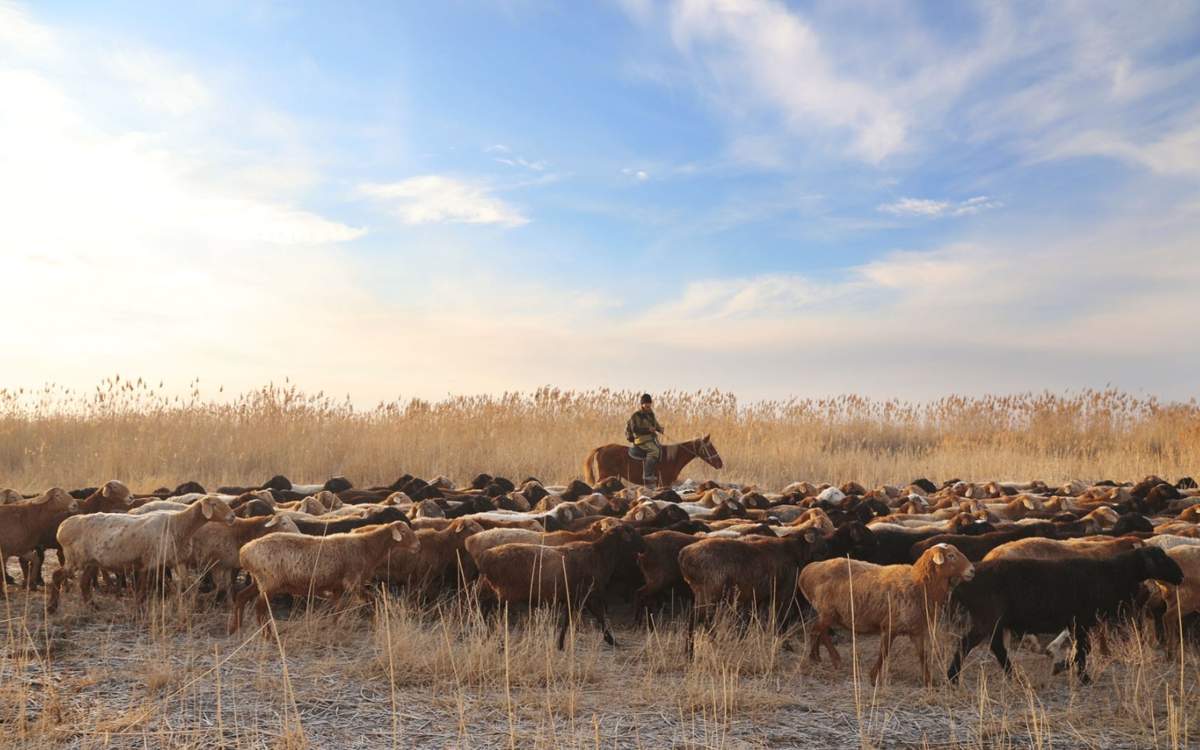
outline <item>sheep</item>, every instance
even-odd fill
[[[0,506],[0,571],[9,557],[18,556],[26,565],[23,585],[31,590],[40,579],[40,559],[37,553],[46,535],[53,534],[62,521],[78,510],[80,502],[60,488],[55,487],[34,498]]]
[[[215,524],[204,524],[192,536],[188,562],[193,569],[210,571],[213,576],[218,599],[225,594],[232,601],[239,565],[238,555],[241,547],[253,540],[271,533],[300,533],[292,520],[283,516],[236,518],[231,525]]]
[[[546,546],[556,546],[577,541],[595,541],[607,530],[621,523],[617,518],[606,517],[592,523],[586,530],[578,531],[540,532],[516,528],[497,528],[485,530],[468,538],[464,544],[472,559],[476,560],[487,550],[500,545],[511,543],[538,544]]]
[[[418,552],[399,563],[387,558],[381,565],[382,573],[387,580],[405,582],[410,586],[431,594],[440,586],[459,580],[470,581],[477,575],[473,556],[467,554],[464,544],[485,530],[479,523],[469,518],[460,518],[452,521],[443,530],[423,529],[415,532],[420,543]]]
[[[781,633],[790,624],[798,609],[796,578],[800,570],[811,561],[824,558],[828,551],[828,544],[816,529],[807,529],[803,534],[781,539],[755,536],[736,539],[709,538],[683,548],[678,559],[681,575],[692,591],[694,603],[689,623],[689,654],[693,646],[696,626],[702,621],[711,618],[714,607],[723,601],[731,601],[738,605],[753,607],[774,604],[777,616],[776,624]]]
[[[1137,597],[1143,581],[1153,579],[1177,585],[1184,581],[1181,569],[1164,551],[1156,547],[1145,547],[1100,560],[1077,557],[1053,560],[1031,559],[996,559],[978,563],[973,579],[958,586],[953,599],[965,608],[970,620],[969,630],[964,634],[948,671],[948,679],[957,683],[964,658],[983,640],[990,639],[991,650],[1008,675],[1012,670],[1004,640],[1005,631],[1021,634],[1052,634],[1068,627],[1076,641],[1075,661],[1081,680],[1087,683],[1086,659],[1089,648],[1088,630],[1102,619],[1114,618]]]
[[[951,544],[971,562],[979,562],[992,550],[1007,543],[1026,538],[1052,536],[1055,532],[1054,524],[1042,521],[1036,524],[1018,525],[998,531],[975,535],[953,534],[940,534],[915,543],[910,549],[911,559],[915,561],[929,548],[940,543]]]
[[[147,572],[181,563],[191,536],[204,524],[211,520],[233,525],[235,517],[233,512],[223,500],[209,496],[181,511],[160,511],[141,515],[115,514],[107,513],[71,516],[60,524],[56,536],[63,552],[63,564],[53,575],[47,611],[56,612],[63,583],[79,571],[84,571],[80,589],[84,603],[91,603],[91,578],[97,570],[125,571],[131,569],[139,573],[138,599],[144,600],[146,593]]]
[[[329,519],[325,517],[309,518],[291,518],[301,534],[315,536],[323,536],[339,533],[346,533],[362,527],[395,522],[400,522],[412,526],[403,511],[395,507],[390,507],[381,511],[358,518],[337,518]]]
[[[633,527],[622,524],[606,531],[596,542],[574,542],[555,547],[525,544],[506,544],[487,550],[478,559],[480,605],[486,615],[496,604],[526,602],[530,604],[555,603],[562,608],[557,644],[559,651],[564,648],[566,631],[572,610],[586,609],[599,621],[606,644],[616,645],[606,618],[604,597],[609,581],[619,564],[645,549],[643,539]]]
[[[129,511],[129,515],[142,515],[153,512],[165,510],[170,511],[178,511],[183,510],[189,507],[190,503],[183,503],[172,500],[156,500],[138,506],[133,508]]]
[[[974,565],[952,545],[941,543],[928,548],[913,565],[902,564],[882,566],[863,561],[834,559],[811,563],[799,575],[799,585],[801,592],[818,613],[809,657],[819,662],[819,648],[824,643],[836,670],[841,668],[841,660],[829,636],[831,626],[850,628],[860,634],[881,633],[879,655],[870,673],[872,683],[877,679],[895,636],[907,634],[917,651],[925,684],[931,684],[927,650],[928,638],[953,587],[961,581],[970,581],[974,574]]]
[[[1141,541],[1135,538],[1083,538],[1061,540],[1042,538],[1028,538],[1012,541],[994,548],[983,557],[983,561],[1002,559],[1060,559],[1065,556],[1083,556],[1099,559],[1108,558],[1115,554],[1128,551],[1144,545]]]
[[[416,534],[405,521],[395,521],[358,533],[333,533],[320,537],[297,534],[271,534],[248,543],[239,551],[239,566],[249,573],[251,583],[235,595],[228,631],[231,636],[240,629],[244,606],[257,596],[255,612],[260,627],[268,620],[270,597],[279,594],[290,594],[294,596],[327,596],[333,599],[351,591],[366,600],[366,582],[392,553],[415,555],[421,546]]]
[[[1186,544],[1173,547],[1166,552],[1183,572],[1183,582],[1177,585],[1157,584],[1167,605],[1163,620],[1166,625],[1176,626],[1183,618],[1200,609],[1200,545]]]
[[[1169,552],[1173,548],[1178,546],[1191,545],[1191,546],[1200,545],[1200,539],[1179,536],[1168,534],[1159,534],[1146,539],[1146,544],[1159,547]]]
[[[648,610],[650,601],[667,593],[675,593],[690,599],[690,592],[683,578],[679,565],[679,552],[687,546],[699,542],[701,538],[691,534],[665,530],[647,534],[643,538],[647,549],[637,555],[636,561],[643,578],[643,585],[635,591],[634,606],[636,619],[640,622]]]

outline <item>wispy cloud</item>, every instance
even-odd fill
[[[645,181],[649,179],[650,175],[647,170],[627,167],[621,169],[621,174],[633,178],[638,181]]]
[[[882,204],[877,207],[878,211],[898,216],[914,216],[931,218],[970,215],[991,209],[1001,207],[1003,203],[985,196],[976,196],[959,202],[939,200],[904,197],[890,203]]]
[[[165,56],[143,50],[123,50],[112,55],[109,64],[115,76],[127,84],[141,103],[149,109],[175,116],[187,115],[210,104],[211,95],[207,86],[193,72],[181,70]]]
[[[10,50],[20,54],[38,56],[44,56],[56,54],[59,48],[53,34],[49,29],[34,21],[23,7],[8,0],[0,0],[0,52]]]
[[[1049,159],[1082,156],[1108,156],[1162,175],[1200,176],[1200,126],[1191,125],[1181,127],[1152,140],[1141,143],[1117,133],[1093,130],[1070,135],[1061,143],[1048,149],[1044,158]],[[1200,111],[1192,111],[1189,118],[1193,123],[1200,117]]]
[[[494,224],[507,227],[522,226],[530,221],[519,210],[495,196],[488,186],[441,175],[422,175],[390,183],[371,183],[360,186],[359,193],[382,204],[407,224],[458,223],[477,224]]]
[[[908,125],[906,115],[892,104],[887,93],[837,69],[816,32],[801,16],[772,0],[742,0],[734,3],[717,0],[689,0],[671,5],[668,22],[672,40],[681,51],[697,60],[718,90],[713,94],[722,100],[750,97],[746,105],[772,108],[781,114],[787,128],[803,132],[815,127],[845,128],[852,133],[851,152],[874,164],[905,148]],[[634,16],[646,16],[640,9]]]

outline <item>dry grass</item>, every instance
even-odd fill
[[[638,394],[605,390],[574,392],[548,388],[532,393],[453,398],[440,402],[382,403],[367,412],[321,394],[306,395],[291,387],[271,386],[230,399],[205,397],[196,383],[189,398],[168,397],[146,383],[116,377],[83,394],[49,385],[38,391],[0,391],[0,478],[10,486],[35,491],[52,485],[81,486],[116,477],[142,489],[196,479],[207,486],[261,481],[280,471],[301,482],[343,474],[360,485],[389,482],[404,472],[427,477],[443,474],[462,480],[480,472],[561,481],[580,475],[583,458],[597,444],[619,441]],[[710,432],[726,463],[721,478],[776,487],[800,478],[815,481],[906,482],[915,477],[1083,479],[1136,478],[1152,473],[1173,477],[1200,470],[1200,404],[1167,404],[1114,391],[945,398],[927,404],[872,400],[859,397],[741,403],[730,393],[659,393],[656,409],[673,439],[684,439]],[[714,473],[696,462],[684,474],[704,478]]]
[[[699,640],[694,661],[686,658],[686,624],[680,619],[654,630],[617,628],[618,647],[606,647],[590,622],[573,629],[564,653],[553,648],[555,619],[548,611],[510,613],[509,621],[483,622],[466,596],[423,607],[406,597],[380,597],[372,607],[343,603],[285,611],[261,633],[250,629],[233,639],[220,635],[227,613],[185,596],[186,605],[139,611],[128,598],[102,597],[93,611],[69,596],[62,615],[46,623],[40,611],[41,595],[15,592],[8,602],[0,677],[0,746],[9,747],[613,747],[916,747],[1005,748],[1025,747],[1184,748],[1192,746],[1200,712],[1200,658],[1189,648],[1180,659],[1166,656],[1143,630],[1124,626],[1110,634],[1111,656],[1093,655],[1091,670],[1097,684],[1085,687],[1065,676],[1051,676],[1047,658],[1014,650],[1019,675],[1007,681],[985,649],[972,655],[960,686],[921,687],[918,665],[907,644],[897,644],[881,685],[870,685],[857,669],[874,659],[877,639],[844,639],[839,647],[848,664],[842,672],[808,662],[803,628],[781,638],[768,623],[752,622],[743,636],[727,613]],[[954,634],[947,630],[935,655],[943,674]],[[628,622],[628,612],[617,611],[617,623]]]
[[[71,594],[58,617],[45,619],[42,595],[16,592],[0,603],[4,620],[0,657],[0,747],[688,747],[1186,747],[1194,745],[1200,713],[1200,662],[1194,649],[1169,659],[1140,628],[1113,634],[1111,655],[1093,657],[1094,687],[1050,675],[1048,659],[1014,651],[1021,674],[1006,681],[984,648],[970,658],[962,686],[921,687],[915,657],[899,643],[883,685],[871,686],[856,671],[875,657],[876,639],[846,639],[839,647],[849,666],[842,674],[808,662],[803,629],[784,639],[757,622],[740,639],[728,619],[698,641],[695,661],[686,659],[684,624],[673,620],[656,630],[622,628],[630,613],[616,611],[618,648],[605,647],[590,623],[581,624],[563,654],[553,649],[553,616],[510,612],[508,626],[482,622],[468,597],[420,605],[406,597],[380,597],[373,606],[299,607],[267,626],[267,639],[249,628],[235,639],[223,636],[227,608],[215,609],[192,590],[139,609],[127,598],[101,596],[95,609],[83,609]],[[578,475],[588,449],[618,439],[636,393],[557,391],[381,405],[370,411],[272,386],[233,399],[167,398],[142,382],[113,378],[86,395],[50,386],[38,392],[0,391],[0,476],[4,484],[30,491],[120,478],[143,489],[194,479],[208,485],[261,481],[279,471],[304,482],[344,473],[360,485],[387,482],[404,472],[466,479],[480,471],[561,481]],[[916,476],[1063,480],[1183,475],[1200,471],[1200,406],[1162,403],[1114,392],[945,399],[923,405],[852,398],[740,404],[729,393],[659,394],[658,413],[675,439],[711,432],[727,464],[720,478],[777,487],[795,479],[900,483]],[[713,476],[696,465],[684,475]],[[948,635],[937,653],[944,669]]]

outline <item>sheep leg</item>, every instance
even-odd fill
[[[809,660],[815,663],[820,663],[820,649],[827,626],[823,626],[819,618],[817,623],[814,627],[809,653]]]
[[[70,568],[63,567],[53,572],[49,594],[49,600],[46,608],[48,613],[52,614],[57,611],[62,588],[70,573]]]
[[[876,682],[889,653],[892,642],[895,635],[890,629],[885,631],[881,634],[879,652],[876,662],[871,671],[869,676],[872,683]]]
[[[571,612],[571,608],[564,604],[562,607],[562,613],[557,640],[557,647],[560,651],[564,649],[566,632],[569,624]]]
[[[235,633],[239,630],[241,625],[242,613],[246,604],[259,593],[256,583],[252,579],[246,588],[237,593],[233,598],[232,603],[232,614],[230,623],[228,627],[228,634],[231,635]]]
[[[1090,684],[1090,679],[1086,670],[1087,655],[1090,648],[1090,641],[1088,631],[1086,627],[1076,625],[1073,628],[1076,642],[1075,661],[1078,676],[1081,684]]]
[[[31,591],[37,588],[41,582],[41,554],[40,550],[36,550],[18,558],[18,562],[23,575],[23,586],[27,591]]]
[[[144,603],[147,598],[148,593],[150,573],[146,570],[136,570],[134,573],[134,583],[136,600],[138,604]]]
[[[87,565],[84,569],[80,578],[80,594],[82,602],[86,605],[92,605],[92,588],[98,571],[98,567],[94,565]]]
[[[647,618],[648,610],[648,606],[647,602],[650,596],[648,584],[640,587],[634,592],[634,620],[635,624],[640,626]],[[650,618],[651,625],[653,625],[653,617]]]
[[[984,640],[984,634],[973,627],[967,634],[962,637],[957,651],[948,670],[948,679],[953,683],[957,683],[959,675],[961,671],[962,663],[972,650]]]
[[[913,633],[909,637],[917,653],[922,670],[923,681],[926,686],[932,685],[932,679],[929,666],[928,654],[926,648],[926,640],[923,633]]]
[[[593,615],[601,626],[604,640],[609,646],[615,646],[615,640],[610,630],[606,615],[606,608],[604,602],[599,596],[588,597],[585,602],[585,606],[589,612]]]
[[[270,603],[270,596],[265,592],[260,592],[255,602],[255,612],[257,622],[261,628],[266,625],[271,614]],[[269,630],[264,629],[263,634],[264,638],[270,639],[271,635]]]
[[[990,642],[990,648],[995,657],[1002,667],[1007,675],[1011,675],[1012,671],[1012,665],[1008,655],[1004,639],[1004,630],[1000,628],[996,628],[993,632]]]
[[[690,661],[694,655],[695,630],[700,616],[699,611],[702,606],[698,600],[694,600],[689,614],[687,644],[687,655]]]

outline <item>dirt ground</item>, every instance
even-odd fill
[[[1006,681],[986,648],[971,655],[962,685],[925,687],[908,641],[898,640],[885,684],[873,688],[864,676],[876,655],[876,639],[839,638],[844,669],[809,662],[803,630],[784,643],[768,629],[752,627],[743,637],[731,629],[698,640],[695,660],[686,656],[686,626],[680,619],[654,630],[632,626],[628,610],[614,609],[618,646],[605,646],[592,622],[582,622],[563,653],[553,649],[553,616],[514,613],[508,628],[474,622],[461,605],[421,606],[398,601],[277,610],[277,638],[249,624],[239,635],[225,635],[229,607],[209,604],[192,592],[136,606],[131,597],[100,594],[94,607],[84,607],[71,590],[59,614],[45,618],[42,594],[13,591],[3,606],[5,642],[0,657],[0,747],[317,747],[321,748],[570,747],[688,748],[731,747],[1056,747],[1129,748],[1198,746],[1192,735],[1200,717],[1200,674],[1194,652],[1173,661],[1136,635],[1116,634],[1111,655],[1093,658],[1094,685],[1084,686],[1068,675],[1051,676],[1048,657],[1025,650],[1014,652],[1020,676]],[[850,654],[857,653],[863,676],[853,680]],[[953,637],[943,636],[941,659]]]

